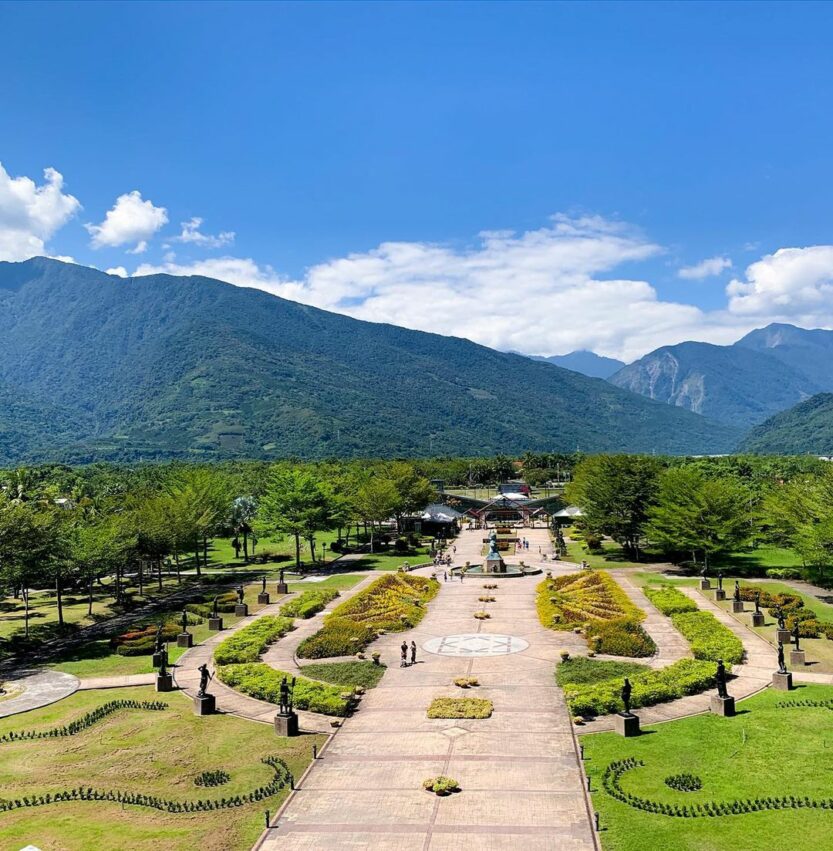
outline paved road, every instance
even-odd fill
[[[484,593],[482,577],[444,583],[421,625],[407,633],[385,636],[373,645],[388,662],[397,660],[403,636],[420,647],[418,664],[408,668],[390,667],[381,684],[367,695],[358,713],[344,722],[259,847],[266,851],[290,849],[395,849],[401,851],[488,849],[587,851],[596,848],[573,731],[560,690],[554,684],[553,670],[562,643],[559,636],[540,627],[535,612],[535,589],[540,577],[500,580],[495,602],[485,605],[492,618],[482,622],[472,617],[484,604],[477,600]],[[429,641],[456,634],[513,636],[529,645],[519,653],[470,656],[436,655],[422,649]],[[472,696],[487,698],[495,704],[492,718],[484,720],[428,720],[426,710],[433,697]],[[442,773],[460,781],[462,793],[440,799],[422,790],[423,779]],[[457,543],[456,563],[480,561],[482,532],[464,532]],[[546,530],[525,530],[531,545],[523,560],[537,562],[537,546],[549,547]],[[460,675],[477,676],[482,687],[463,692],[451,682]],[[485,637],[474,645],[501,644]]]

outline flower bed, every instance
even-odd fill
[[[435,719],[484,719],[491,716],[493,709],[492,701],[480,698],[437,698],[432,701],[427,711],[428,718]]]
[[[635,675],[629,679],[632,687],[631,708],[653,705],[704,691],[712,687],[715,682],[715,667],[713,663],[700,660],[683,659],[665,668]],[[618,712],[624,709],[621,697],[622,679],[617,679],[594,684],[566,684],[563,688],[572,715],[591,717]]]
[[[282,679],[292,680],[292,674],[276,670],[261,662],[217,666],[217,678],[223,683],[236,690],[251,696],[277,705],[280,701],[280,688]],[[296,708],[326,715],[339,716],[347,715],[354,701],[353,692],[342,687],[311,680],[297,676],[294,694],[294,704]]]
[[[310,589],[283,605],[280,610],[280,614],[287,617],[308,619],[323,610],[328,603],[339,596],[339,592],[334,589]]]
[[[421,620],[425,613],[425,604],[435,596],[439,588],[437,580],[406,574],[388,573],[351,598],[340,605],[328,616],[320,630],[302,641],[297,650],[298,658],[323,658],[354,654],[362,650],[383,631],[399,631],[412,628]]]
[[[546,627],[556,630],[583,630],[593,652],[630,657],[649,656],[656,652],[656,645],[640,624],[645,615],[630,599],[610,575],[600,571],[584,571],[544,580],[538,587],[537,609],[541,623]]]
[[[744,652],[742,642],[732,631],[717,620],[711,612],[695,611],[672,615],[672,623],[690,644],[695,659],[715,662],[720,659],[733,664],[742,662]]]
[[[671,586],[663,586],[659,588],[645,588],[644,593],[657,609],[666,616],[682,613],[698,611],[696,602],[677,589]]]
[[[214,652],[214,658],[217,665],[226,665],[253,662],[257,662],[266,648],[294,628],[291,618],[276,616],[262,616],[247,626],[237,631],[218,645]]]
[[[156,645],[157,624],[150,624],[143,627],[135,627],[124,633],[110,639],[111,646],[115,648],[117,654],[123,656],[134,656],[149,655],[154,652]],[[182,627],[173,622],[163,624],[162,633],[163,641],[168,642],[174,641]]]

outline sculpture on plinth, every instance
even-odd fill
[[[717,576],[718,584],[718,590],[723,590],[723,576],[722,572],[718,572]]]
[[[736,579],[734,589],[733,598],[735,602],[741,602],[741,595],[739,583]]]
[[[780,640],[778,643],[778,674],[786,674],[787,670],[784,653],[784,648],[783,644]]]
[[[163,677],[167,676],[168,657],[168,653],[167,648],[163,648],[160,654],[160,659],[158,673],[159,677]]]
[[[154,655],[159,654],[163,651],[165,643],[163,635],[163,622],[158,623],[155,638],[155,644]]]
[[[217,619],[218,615],[218,604],[219,596],[215,596],[213,599],[213,618]]]
[[[187,633],[188,622],[188,618],[187,611],[183,608],[181,618],[182,632]]]
[[[239,605],[244,605],[244,589],[242,585],[239,585],[236,590]]]
[[[717,668],[715,678],[718,696],[725,699],[729,697],[727,689],[726,669],[723,660],[719,659],[717,664]]]
[[[792,634],[795,646],[795,652],[800,650],[799,638],[800,640],[800,633],[799,622],[796,620],[793,627]]]
[[[624,714],[629,715],[631,714],[631,701],[632,687],[628,678],[625,678],[620,694],[624,705]]]
[[[754,600],[755,604],[755,613],[760,613],[760,599],[761,595],[760,591],[756,591]]]
[[[204,663],[198,667],[200,674],[200,679],[197,697],[206,697],[208,685],[213,676],[210,672],[206,663]]]
[[[775,613],[779,630],[786,630],[785,618],[784,614],[780,606],[776,608]]]
[[[293,713],[294,696],[294,690],[297,678],[293,677],[290,684],[285,676],[281,680],[279,695],[279,710],[282,715],[290,715]]]
[[[267,581],[265,575],[262,578],[262,589],[261,593],[266,593],[266,583]]]

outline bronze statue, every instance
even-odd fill
[[[161,653],[164,647],[165,643],[163,635],[163,623],[159,622],[156,633],[155,640],[155,648],[154,653]]]
[[[718,582],[718,589],[721,590],[723,589],[723,576],[722,572],[718,572],[717,576]]]
[[[707,564],[704,562],[703,566],[700,572],[700,574],[701,578],[705,578],[707,571]]]
[[[734,593],[733,597],[735,602],[741,602],[741,596],[739,582],[736,580],[735,582]]]
[[[239,605],[243,605],[244,601],[244,589],[242,585],[239,585],[236,590]]]
[[[200,679],[199,688],[197,694],[198,697],[205,697],[208,685],[213,676],[209,671],[207,664],[205,663],[200,665],[198,669],[200,672]]]
[[[800,650],[799,640],[800,638],[800,629],[799,622],[795,621],[792,633],[796,651]]]
[[[217,619],[218,615],[218,604],[219,596],[215,596],[213,599],[213,618]]]
[[[785,662],[783,642],[779,641],[778,644],[778,673],[782,674],[786,674],[787,670]]]
[[[182,611],[181,624],[183,633],[187,633],[188,619],[187,612],[184,608]]]
[[[158,670],[159,676],[167,676],[168,656],[168,652],[166,646],[161,652],[160,657],[159,672]]]
[[[628,678],[625,678],[623,686],[621,690],[621,696],[624,706],[624,714],[631,714],[630,706],[632,687]]]
[[[760,612],[760,599],[761,595],[760,591],[755,591],[755,612],[758,613]]]
[[[729,696],[727,691],[726,678],[726,671],[724,663],[722,659],[718,659],[717,668],[715,677],[718,696],[721,698],[728,698]]]
[[[289,684],[285,675],[280,683],[279,702],[279,710],[281,715],[288,715],[292,714],[293,708],[293,700],[296,680],[295,676]]]
[[[267,580],[265,574],[262,578],[262,593],[266,593],[266,584]]]
[[[782,610],[780,606],[775,609],[775,614],[777,621],[779,630],[785,630],[785,618]]]
[[[282,567],[279,571],[279,584],[283,585],[285,583],[284,576],[284,570]]]

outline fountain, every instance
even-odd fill
[[[531,574],[540,573],[541,569],[506,564],[498,551],[498,545],[497,532],[493,529],[489,536],[489,551],[486,556],[485,564],[481,564],[468,566],[465,570],[466,575],[488,576],[498,578],[513,578]]]

